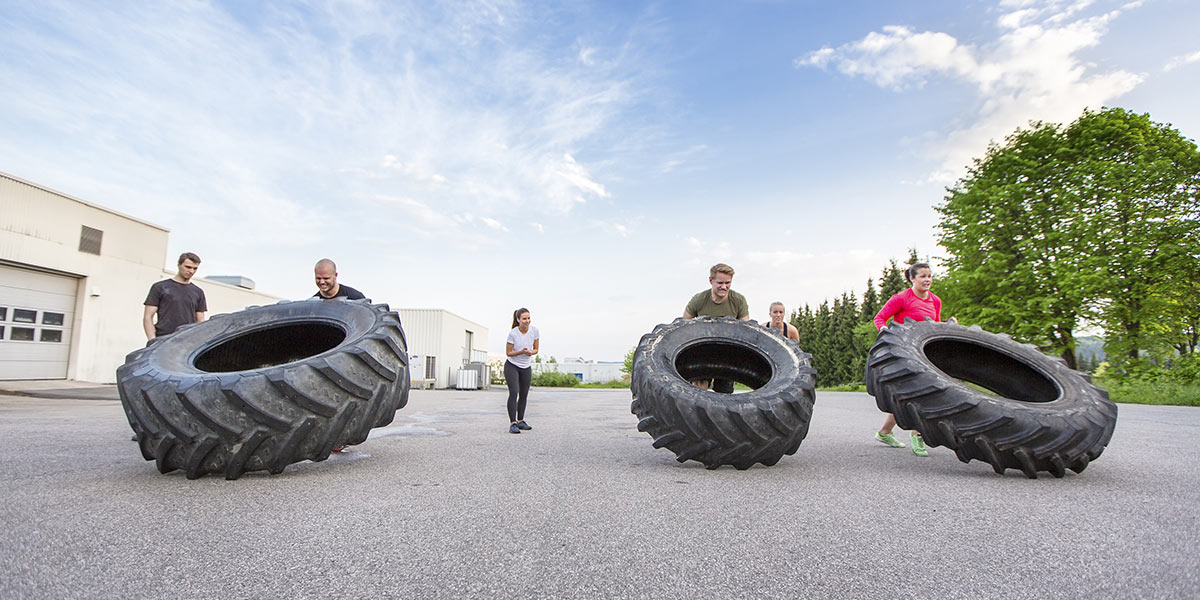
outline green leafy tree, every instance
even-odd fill
[[[1097,112],[1086,112],[1064,132],[1064,144],[1071,150],[1074,164],[1069,176],[1072,190],[1088,209],[1084,217],[1094,223],[1092,230],[1100,232],[1094,243],[1098,269],[1104,274],[1095,295],[1101,299],[1098,318],[1106,330],[1110,354],[1136,360],[1140,353],[1171,348],[1170,338],[1179,332],[1177,303],[1196,299],[1184,274],[1196,272],[1197,227],[1200,214],[1200,155],[1195,144],[1166,125],[1155,123],[1146,114],[1136,114],[1118,108]],[[1181,298],[1176,292],[1182,289],[1189,294]]]
[[[967,176],[949,189],[944,203],[936,207],[941,216],[939,242],[950,254],[944,261],[949,271],[938,289],[945,303],[952,305],[961,322],[976,323],[991,331],[1005,332],[1058,353],[1074,367],[1074,333],[1086,312],[1090,292],[1097,284],[1097,277],[1089,274],[1086,254],[1076,248],[1094,238],[1087,222],[1080,217],[1082,208],[1064,180],[1070,161],[1062,147],[1059,128],[1048,124],[1035,124],[1008,137],[1004,146],[992,145],[984,158],[975,161]]]
[[[1061,355],[1070,365],[1075,366],[1074,331],[1085,322],[1099,322],[1105,329],[1111,361],[1130,360],[1187,346],[1198,304],[1196,290],[1178,283],[1197,271],[1200,216],[1200,156],[1194,144],[1169,127],[1119,108],[1085,113],[1067,128],[1038,122],[1009,136],[1003,145],[994,145],[948,193],[940,207],[939,242],[947,251],[948,272],[938,292],[963,321],[981,324],[989,330],[1006,332]]]
[[[621,369],[621,372],[626,375],[631,375],[632,371],[634,354],[637,348],[635,347],[629,350],[625,355],[623,365]]]

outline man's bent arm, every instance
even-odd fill
[[[206,320],[206,312],[195,312],[195,322],[200,323]]]

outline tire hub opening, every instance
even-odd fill
[[[217,373],[244,371],[294,362],[329,350],[339,345],[347,336],[341,328],[325,323],[296,323],[248,332],[225,341],[205,351],[195,359],[194,366],[201,371]]]
[[[1006,354],[977,344],[958,340],[942,339],[931,341],[924,346],[925,356],[939,369],[951,377],[980,386],[1006,398],[1025,402],[1042,403],[1054,401],[1060,397],[1060,391],[1053,381],[1024,362]]]
[[[773,376],[773,369],[767,358],[760,352],[753,348],[724,341],[706,341],[689,346],[678,353],[674,362],[675,369],[683,379],[690,381],[699,380],[723,379],[743,384],[752,389],[757,389],[767,384]]]

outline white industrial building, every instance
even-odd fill
[[[469,389],[488,387],[487,361],[488,328],[443,309],[395,309],[399,315],[406,335],[410,357],[410,372],[415,385],[427,384],[435,388],[459,387]],[[459,372],[466,367],[475,374],[473,378],[460,376]]]
[[[31,379],[70,379],[102,383],[115,383],[115,372],[128,353],[146,344],[141,322],[146,294],[152,283],[175,275],[162,267],[167,263],[168,229],[87,202],[0,172],[0,380]],[[414,361],[412,377],[440,388],[453,386],[463,365],[486,360],[487,328],[440,309],[398,309]],[[242,310],[248,306],[274,303],[281,298],[250,289],[254,283],[242,276],[207,279],[199,276],[192,280],[206,293],[209,315]],[[203,248],[194,250],[204,259]]]

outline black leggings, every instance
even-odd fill
[[[504,374],[509,393],[507,408],[510,421],[523,421],[531,381],[532,369],[528,367],[521,368],[506,360],[504,368]]]

